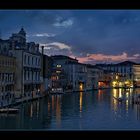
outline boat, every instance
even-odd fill
[[[120,98],[119,96],[118,101],[120,101],[120,102],[124,100],[121,96]]]
[[[0,111],[0,113],[9,113],[14,114],[19,112],[19,109],[13,108],[1,108]]]
[[[50,94],[64,94],[64,92],[62,88],[52,88],[52,91],[51,89]]]
[[[125,99],[123,97],[119,97],[117,98],[113,96],[113,98],[119,101],[120,102],[121,102]]]

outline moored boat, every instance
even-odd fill
[[[121,102],[125,99],[123,97],[119,97],[117,98],[113,96],[113,98],[119,101],[120,102]]]
[[[52,88],[52,91],[51,89],[50,94],[64,94],[64,92],[62,88]]]
[[[0,111],[0,113],[18,113],[19,111],[19,109],[13,108],[1,108]]]

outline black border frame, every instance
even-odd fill
[[[27,1],[27,0],[5,0],[1,1],[0,2],[0,10],[9,9],[18,9],[16,10],[25,9],[140,9],[140,4],[139,2],[135,0],[131,1],[125,0],[120,1],[114,0],[87,0],[38,0],[30,1],[32,0]],[[130,138],[135,139],[140,136],[140,131],[85,131],[81,130],[77,131],[42,131],[36,130],[30,131],[10,131],[4,130],[6,131],[0,131],[0,136],[5,139],[28,139],[55,139],[79,139],[90,139],[88,138],[94,139],[98,139],[102,138],[104,139],[108,138],[113,139],[121,139],[119,138],[125,139]]]

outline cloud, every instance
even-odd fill
[[[137,57],[139,57],[140,55],[140,54],[135,54],[132,56]]]
[[[56,21],[53,25],[53,26],[58,27],[65,27],[66,28],[72,26],[74,22],[72,18],[65,20],[61,17],[57,17]]]
[[[118,62],[122,61],[131,60],[129,61],[140,59],[140,54],[135,54],[131,56],[128,56],[128,54],[124,52],[122,54],[118,55],[112,55],[98,54],[87,54],[87,56],[85,57],[80,57],[76,58],[81,62],[83,63],[92,62],[90,63],[95,62]]]
[[[55,37],[56,35],[57,34],[49,33],[39,33],[32,36],[41,37]]]
[[[71,47],[63,43],[57,42],[51,42],[53,43],[40,44],[40,46],[45,46],[47,50],[49,48],[54,48],[52,47],[56,48],[56,47],[62,50],[63,49],[71,50]]]
[[[45,46],[44,51],[44,53],[50,56],[51,55],[68,55],[68,56],[72,55],[71,47],[69,45],[59,42],[51,42],[53,43],[40,44],[40,46]]]

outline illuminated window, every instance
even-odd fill
[[[61,71],[56,71],[56,73],[61,73]]]
[[[118,79],[119,78],[117,74],[116,79]]]
[[[57,65],[58,68],[62,67],[60,66],[62,65]]]

